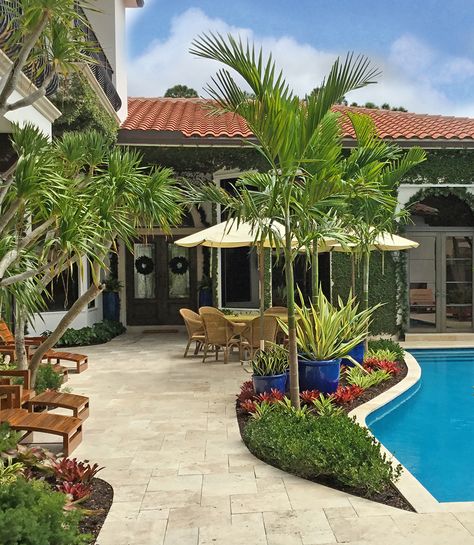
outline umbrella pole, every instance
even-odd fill
[[[265,346],[264,335],[264,323],[265,301],[265,287],[264,283],[265,265],[265,258],[263,244],[259,245],[257,250],[258,256],[259,287],[260,289],[260,349],[264,350]]]

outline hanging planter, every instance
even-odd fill
[[[135,268],[137,272],[138,273],[146,276],[152,273],[154,269],[154,265],[153,261],[150,257],[146,256],[139,256],[135,261]]]

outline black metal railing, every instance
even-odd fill
[[[87,54],[91,59],[90,69],[109,100],[115,111],[117,111],[122,107],[122,102],[113,82],[113,76],[114,72],[106,55],[100,44],[99,40],[89,24],[86,25],[87,17],[83,9],[79,6],[76,7],[81,18],[75,21],[76,27],[80,28],[84,35],[86,42],[93,47],[87,50]]]
[[[87,54],[91,59],[90,68],[95,78],[101,87],[116,112],[121,108],[122,102],[113,82],[113,76],[114,72],[107,57],[90,25],[86,23],[87,17],[81,7],[77,6],[80,17],[75,22],[75,26],[81,29],[86,42],[93,46],[87,50]],[[12,43],[11,38],[13,34],[18,15],[21,11],[21,0],[0,0],[0,48],[11,58],[20,50],[20,44]],[[23,71],[37,86],[41,86],[50,71],[50,67],[37,58],[34,65],[27,66]],[[46,92],[46,96],[51,96],[58,88],[59,79],[56,75],[48,86]]]

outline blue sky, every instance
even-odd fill
[[[201,95],[203,86],[218,67],[214,63],[191,57],[188,52],[190,41],[199,33],[210,29],[242,35],[263,46],[265,51],[271,51],[297,93],[304,94],[318,84],[336,57],[350,50],[368,55],[383,72],[377,85],[357,92],[347,98],[361,102],[371,100],[377,103],[388,102],[394,105],[403,105],[414,112],[474,116],[474,4],[469,0],[298,0],[233,0],[170,1],[158,0],[145,0],[145,9],[128,11],[129,94],[133,96],[161,96],[170,85],[181,83],[193,86]]]

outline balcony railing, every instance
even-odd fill
[[[91,59],[90,68],[95,78],[115,111],[118,111],[122,105],[121,99],[113,83],[113,70],[108,59],[99,42],[96,35],[90,27],[84,22],[88,19],[80,6],[77,8],[81,18],[75,21],[75,25],[81,29],[84,34],[86,42],[92,45],[92,50],[87,52]],[[21,0],[0,0],[0,49],[4,51],[7,55],[11,57],[18,52],[19,45],[8,43],[13,31],[15,15],[19,13],[21,9]],[[48,75],[50,68],[41,64],[41,60],[36,60],[34,66],[29,66],[25,68],[24,72],[37,86],[41,86],[44,79]],[[51,96],[57,90],[59,80],[56,76],[48,86],[45,96]],[[40,75],[34,77],[35,73]]]
[[[88,20],[82,8],[78,5],[77,9],[82,19],[76,19],[75,26],[81,28],[87,42],[93,46],[91,51],[88,51],[88,55],[91,57],[92,61],[90,65],[91,70],[115,111],[118,111],[122,105],[121,99],[113,83],[113,76],[114,72],[106,55],[96,35],[90,26],[85,24],[83,20]]]

